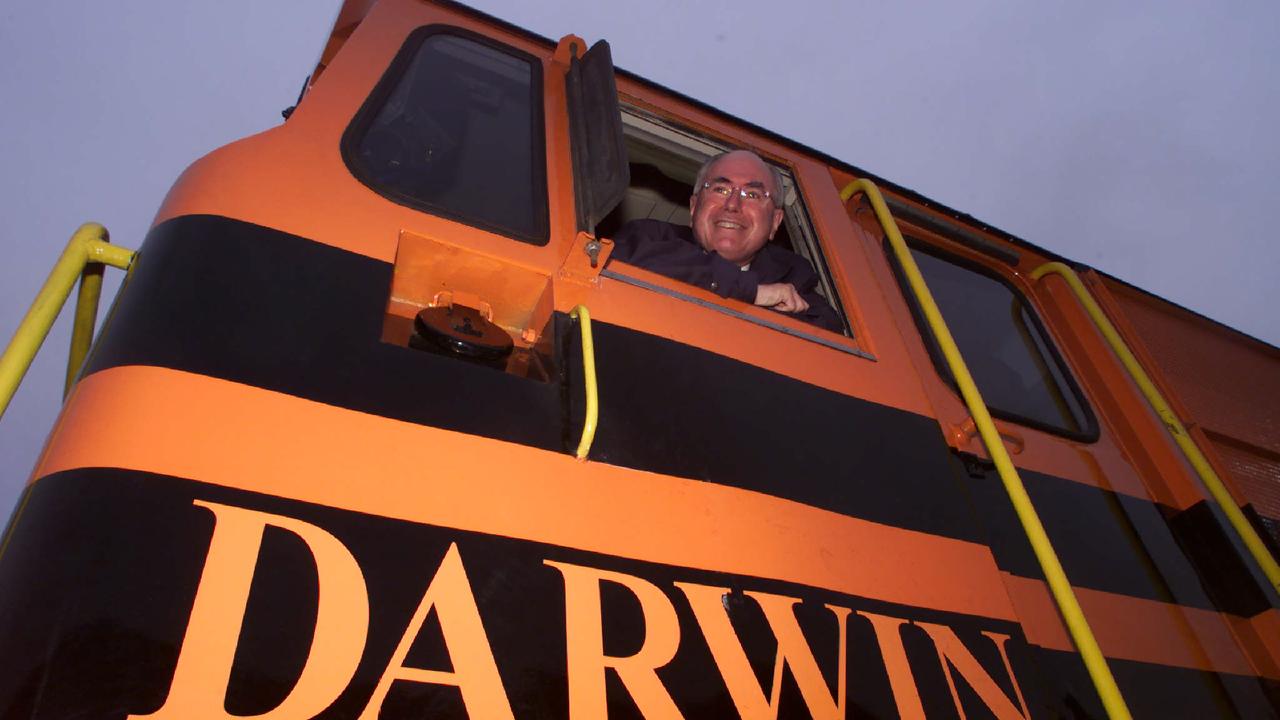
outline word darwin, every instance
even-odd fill
[[[175,720],[245,718],[226,713],[225,699],[264,531],[268,525],[292,533],[306,544],[315,562],[320,585],[312,645],[292,691],[276,706],[254,720],[301,720],[319,715],[336,700],[353,678],[366,644],[370,610],[365,578],[354,556],[336,537],[317,526],[284,516],[198,500],[194,503],[215,515],[214,531],[167,698],[157,711],[130,719]],[[846,718],[847,622],[852,613],[871,621],[899,716],[909,719],[926,717],[900,632],[904,625],[916,625],[933,641],[959,715],[964,718],[952,671],[961,675],[992,714],[1001,720],[1031,720],[1006,652],[1007,635],[982,632],[996,647],[1015,692],[1016,706],[948,626],[826,605],[839,635],[836,687],[833,694],[793,612],[800,599],[761,592],[745,592],[760,608],[778,645],[771,691],[761,686],[722,601],[731,589],[677,581],[673,589],[687,600],[733,705],[743,720],[776,720],[783,667],[789,668],[811,717],[822,720]],[[645,719],[674,720],[685,717],[656,672],[674,658],[681,640],[681,628],[669,593],[639,576],[545,559],[562,577],[565,591],[566,667],[570,720],[602,720],[607,717],[606,678],[614,673]],[[507,720],[514,717],[457,544],[450,544],[359,718],[376,720],[394,681],[457,687],[469,718]],[[622,657],[604,653],[601,592],[603,583],[614,583],[633,595],[644,615],[644,640],[638,652]],[[428,614],[435,611],[451,663],[450,672],[407,666],[408,653]]]

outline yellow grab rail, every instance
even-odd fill
[[[598,417],[598,392],[590,315],[585,305],[578,305],[570,312],[570,317],[580,321],[582,338],[582,346],[586,400],[586,408],[583,432],[575,454],[577,459],[582,460],[586,459],[596,432]]]
[[[848,184],[840,193],[842,201],[846,202],[859,191],[866,195],[952,372],[960,391],[1032,547],[1072,639],[1082,658],[1109,718],[1113,720],[1128,720],[1131,715],[1033,505],[992,420],[989,411],[901,234],[877,187],[870,180],[860,179]]]
[[[104,264],[127,270],[134,256],[132,251],[109,244],[107,229],[96,223],[85,223],[74,233],[0,359],[0,417],[2,417],[17,388],[66,301],[77,279],[84,275],[78,302],[67,376],[67,390],[78,372],[91,342],[101,284],[101,269]]]
[[[1231,524],[1274,588],[1280,591],[1280,566],[1248,520],[1187,431],[1078,276],[1071,268],[1059,262],[1049,262],[1031,272],[1030,278],[1036,282],[1049,273],[1058,274],[1064,279],[1133,379],[1226,516]]]
[[[81,273],[79,291],[77,296],[63,396],[69,394],[92,344],[103,278],[104,265],[96,262],[87,262]]]

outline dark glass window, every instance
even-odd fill
[[[933,254],[912,247],[912,253],[932,293],[978,387],[994,416],[1084,439],[1091,439],[1096,433],[1093,418],[1046,333],[1020,294],[997,278]],[[920,323],[942,375],[952,377],[926,325]]]
[[[343,154],[352,172],[367,186],[397,202],[536,244],[545,244],[548,238],[540,66],[536,59],[459,31],[430,27],[415,31],[343,139]]]

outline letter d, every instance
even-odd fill
[[[337,698],[353,677],[364,648],[368,628],[369,610],[365,580],[353,556],[334,536],[313,525],[291,518],[197,500],[194,504],[209,509],[215,516],[214,531],[167,700],[159,710],[149,715],[129,715],[130,720],[222,720],[250,717],[256,720],[302,720],[319,714]],[[315,559],[319,588],[318,606],[312,643],[299,678],[290,694],[274,709],[255,716],[233,716],[225,711],[226,693],[264,530],[267,524],[291,532],[303,540]]]

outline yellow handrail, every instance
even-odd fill
[[[1113,720],[1128,720],[1131,715],[1033,505],[992,420],[986,405],[902,236],[877,187],[870,180],[860,179],[848,184],[840,193],[844,202],[860,191],[866,195],[888,239],[940,347],[987,450],[994,464],[1047,580],[1049,587],[1076,647],[1080,653],[1109,718]]]
[[[1274,588],[1280,591],[1280,566],[1248,520],[1187,431],[1078,276],[1071,268],[1059,262],[1049,262],[1031,272],[1030,278],[1036,282],[1048,273],[1056,273],[1065,280],[1163,423],[1233,527]]]
[[[2,417],[35,355],[45,339],[78,278],[97,274],[89,269],[107,264],[126,270],[135,255],[132,251],[109,244],[107,229],[96,223],[85,223],[74,233],[0,359],[0,417]],[[92,337],[92,325],[96,315],[97,298],[100,288],[100,275],[96,282],[91,279],[81,287],[68,370],[68,386],[80,368]]]
[[[590,315],[585,305],[578,305],[570,312],[570,317],[581,321],[582,345],[586,402],[585,420],[581,439],[576,451],[576,458],[580,460],[586,459],[596,432],[598,417],[598,393]]]
[[[81,272],[79,291],[77,296],[63,396],[68,395],[83,364],[93,339],[103,278],[104,264],[88,261]]]

